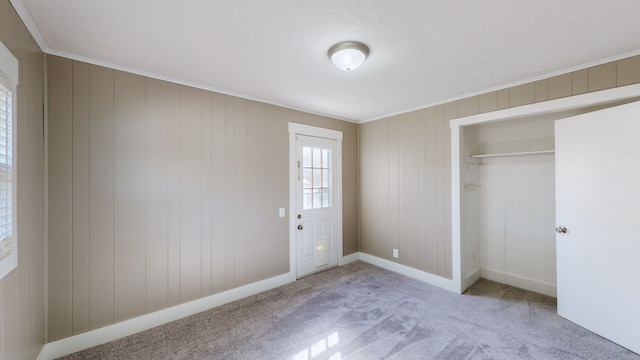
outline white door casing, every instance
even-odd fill
[[[640,153],[640,102],[635,102],[556,121],[555,133],[556,145],[556,213],[557,225],[567,228],[567,233],[558,233],[556,238],[557,266],[558,314],[635,352],[640,353],[640,308],[638,304],[640,289],[637,285],[640,280],[640,228],[637,223],[640,200],[640,171],[635,164]]]
[[[342,132],[293,123],[289,123],[290,143],[290,271],[294,273],[296,278],[337,265],[342,254],[342,203],[341,180],[342,167],[341,154]]]

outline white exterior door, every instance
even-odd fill
[[[559,232],[556,237],[558,314],[635,352],[640,353],[640,227],[640,168],[638,161],[640,154],[640,101],[556,121],[555,133],[556,145],[556,218]]]
[[[336,140],[302,135],[296,135],[296,204],[295,208],[296,240],[296,276],[299,277],[337,265],[338,253],[337,249],[338,229],[338,192],[336,188],[338,171],[336,171],[338,150]]]

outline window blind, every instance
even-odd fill
[[[15,130],[17,95],[16,90],[18,85],[19,67],[18,61],[2,42],[0,42],[0,280],[18,266],[18,244],[16,224],[16,199],[13,193],[16,189],[17,183],[15,182],[16,170],[14,162],[15,158]]]
[[[0,82],[0,260],[10,254],[12,249],[11,243],[12,229],[12,129],[12,94],[10,90]]]

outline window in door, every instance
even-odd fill
[[[303,146],[302,168],[303,174],[303,210],[313,209],[330,208],[332,205],[332,160],[332,150],[315,147],[311,147]]]

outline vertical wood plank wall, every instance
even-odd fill
[[[447,109],[443,106],[401,115],[360,125],[360,141],[361,251],[385,259],[392,260],[392,249],[396,248],[399,252],[398,261],[406,265],[445,277],[450,275],[451,270],[450,243],[450,215],[447,192],[450,187],[450,141],[448,137],[450,116],[453,109]]]
[[[49,316],[48,337],[52,341],[285,273],[289,271],[288,217],[278,218],[278,207],[288,207],[288,121],[343,130],[344,255],[358,251],[357,125],[143,77],[54,56],[48,56],[49,123]]]
[[[44,278],[44,216],[45,212],[44,177],[44,130],[43,125],[44,83],[43,56],[36,43],[14,10],[9,1],[0,0],[0,40],[19,61],[19,83],[17,91],[17,129],[15,134],[17,143],[17,156],[14,162],[18,170],[16,187],[17,195],[18,266],[0,281],[0,359],[7,360],[36,359],[44,341],[44,301],[45,297]]]
[[[452,278],[451,245],[450,136],[449,120],[456,118],[601,90],[613,87],[640,83],[640,55],[617,61],[513,87],[487,93],[424,109],[361,124],[359,129],[360,179],[360,251],[447,278]],[[399,249],[399,259],[392,258],[393,248]]]
[[[483,272],[488,271],[494,276],[503,276],[519,277],[540,283],[552,285],[556,285],[555,224],[555,163],[553,154],[531,156],[488,158],[483,162],[488,165],[480,167],[480,186],[478,190],[478,203],[476,209],[479,225],[473,235],[480,238],[479,251],[480,268]]]

